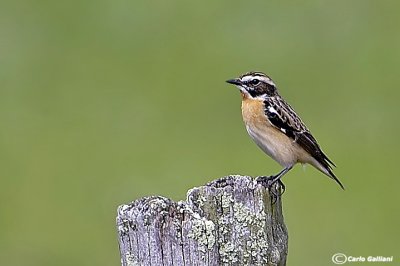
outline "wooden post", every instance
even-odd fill
[[[141,198],[129,204],[118,206],[117,225],[122,266],[156,266],[167,265],[186,266],[199,265],[286,265],[286,261],[288,246],[288,236],[282,213],[281,198],[274,196],[272,192],[279,195],[280,188],[278,184],[274,185],[271,191],[247,176],[232,175],[215,180],[202,187],[197,187],[188,191],[186,201],[174,202],[164,197],[156,196]]]

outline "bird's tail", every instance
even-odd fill
[[[344,190],[345,190],[344,186],[343,185],[333,172],[332,169],[333,167],[337,167],[336,166],[321,150],[321,157],[317,159],[315,158],[316,165],[313,164],[316,168],[329,177],[336,181],[339,186]]]

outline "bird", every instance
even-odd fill
[[[262,72],[251,71],[244,74],[236,78],[227,80],[226,82],[234,85],[240,90],[242,101],[241,107],[243,120],[248,134],[261,150],[281,165],[283,168],[278,174],[271,176],[260,176],[270,187],[278,181],[285,191],[284,185],[280,179],[293,168],[296,163],[309,164],[335,181],[344,191],[344,186],[339,180],[333,172],[335,165],[322,150],[319,144],[301,119],[294,110],[281,96],[273,80],[267,75]]]

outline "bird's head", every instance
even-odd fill
[[[261,98],[270,97],[278,95],[275,83],[272,80],[272,79],[265,74],[261,72],[249,72],[242,75],[238,78],[227,80],[226,82],[237,86],[240,90],[244,98]]]

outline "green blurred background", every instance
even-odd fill
[[[120,265],[115,220],[117,206],[146,195],[163,195],[176,200],[184,199],[187,189],[228,174],[266,175],[279,172],[280,166],[261,152],[247,135],[241,119],[239,91],[223,81],[250,70],[265,71],[275,80],[281,93],[303,118],[326,152],[338,166],[336,173],[346,187],[346,191],[314,169],[297,167],[285,177],[284,213],[290,236],[288,265],[331,265],[332,254],[339,252],[354,256],[394,256],[398,264],[400,224],[398,159],[399,155],[400,1],[298,1],[287,3],[280,1],[102,1],[0,1],[0,168],[0,265]]]

